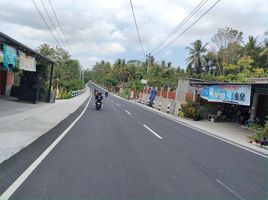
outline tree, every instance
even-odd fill
[[[219,28],[217,33],[213,36],[212,40],[213,44],[217,47],[218,59],[219,67],[220,67],[219,71],[224,75],[225,74],[223,65],[230,64],[236,64],[236,62],[239,58],[241,54],[242,48],[241,43],[242,45],[243,33],[243,32],[227,27],[223,28]]]
[[[248,37],[248,41],[244,47],[244,52],[245,52],[244,54],[251,57],[254,60],[253,65],[255,67],[260,67],[261,63],[261,60],[259,58],[260,50],[261,50],[257,43],[257,38],[259,37],[249,36]]]
[[[54,61],[55,63],[53,77],[53,82],[54,88],[58,88],[61,90],[67,91],[67,93],[71,91],[72,90],[82,89],[83,88],[83,84],[81,80],[80,79],[80,75],[81,69],[80,64],[78,60],[73,59],[72,60],[70,55],[65,49],[56,47],[55,49],[47,44],[43,44],[38,47],[38,51],[42,54],[48,57]],[[44,74],[44,76],[47,76],[49,70],[42,67],[42,74]]]
[[[260,60],[264,61],[262,62],[263,64],[262,66],[266,68],[268,68],[268,40],[267,35],[268,37],[268,31],[266,31],[264,35],[266,36],[266,39],[264,41],[264,45],[259,54],[259,55]]]
[[[201,74],[206,63],[206,61],[204,57],[204,53],[208,50],[206,50],[206,46],[209,44],[207,42],[203,47],[201,40],[197,40],[191,45],[194,47],[186,47],[189,51],[190,56],[185,60],[188,62],[189,67],[193,68],[194,72],[197,74]]]
[[[46,44],[41,44],[37,49],[38,52],[43,55],[53,60],[55,59],[55,50],[54,48],[49,46],[49,45],[45,43]]]

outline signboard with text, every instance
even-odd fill
[[[19,52],[19,65],[20,69],[27,71],[31,71],[35,72],[36,70],[36,61],[34,57],[28,56],[24,53],[20,51]]]
[[[16,66],[16,57],[17,57],[16,53],[17,53],[16,49],[8,45],[4,44],[3,47],[4,60],[3,65],[5,68],[9,68],[11,66],[13,68],[17,67]]]
[[[201,98],[208,100],[210,102],[218,102],[236,104],[250,106],[251,89],[251,85],[212,85],[208,86],[203,86],[202,89],[201,94]]]
[[[145,79],[141,79],[141,83],[143,84],[147,84],[147,80]]]

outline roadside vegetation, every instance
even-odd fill
[[[185,48],[189,50],[189,55],[186,59],[186,66],[181,67],[172,65],[172,63],[166,61],[156,62],[153,56],[149,57],[144,61],[135,60],[126,62],[124,59],[117,59],[112,65],[110,62],[102,61],[95,64],[92,69],[85,72],[85,80],[92,80],[107,87],[123,88],[127,91],[132,90],[138,91],[142,90],[143,86],[140,82],[141,79],[147,79],[149,86],[161,87],[167,85],[173,90],[176,88],[178,78],[183,77],[204,79],[209,81],[230,82],[247,82],[247,78],[256,78],[267,77],[268,59],[268,30],[262,37],[254,36],[248,36],[248,38],[244,39],[243,32],[227,27],[218,29],[217,33],[211,38],[211,42],[203,44],[203,42],[199,39],[191,43],[189,47]]]
[[[211,39],[211,43],[203,43],[202,40],[198,39],[185,48],[189,51],[189,55],[185,60],[186,65],[182,67],[172,65],[172,63],[166,61],[156,62],[153,56],[147,57],[146,61],[141,61],[135,60],[126,62],[124,59],[117,59],[113,64],[105,61],[97,62],[92,69],[85,72],[85,81],[92,80],[108,88],[113,88],[114,91],[119,92],[119,88],[123,88],[121,95],[128,96],[131,90],[138,92],[143,90],[142,78],[148,80],[148,86],[160,87],[167,86],[171,88],[171,91],[176,89],[178,79],[182,77],[202,79],[208,81],[246,83],[249,78],[261,78],[268,77],[268,31],[259,36],[250,36],[244,38],[244,32],[227,27],[224,28],[219,28],[217,32]],[[179,114],[182,117],[192,118],[196,120],[200,119],[200,112],[197,105],[192,102],[188,102],[182,105],[182,109]],[[263,139],[267,138],[267,121],[265,127],[257,131],[259,136]],[[248,128],[254,129],[255,123]]]
[[[72,90],[73,91],[79,90],[84,88],[84,84],[82,80],[81,79],[81,67],[78,60],[72,59],[69,53],[65,50],[57,47],[55,48],[52,47],[47,44],[42,44],[38,49],[39,52],[44,55],[51,59],[55,62],[53,77],[53,89],[57,94],[57,98],[62,99],[70,98],[72,94]],[[49,67],[45,66],[41,68],[43,69],[43,71],[42,75],[45,76],[43,80],[48,80],[47,77],[50,71]]]

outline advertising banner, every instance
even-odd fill
[[[157,92],[154,87],[150,92],[150,94],[148,98],[149,103],[152,104],[157,94]]]
[[[20,69],[27,71],[31,71],[35,72],[36,70],[36,61],[34,57],[28,56],[24,53],[20,51],[19,52],[19,65]]]
[[[251,85],[213,85],[209,86],[203,86],[202,89],[201,94],[201,98],[208,100],[210,102],[218,102],[236,104],[250,106],[251,89]]]
[[[13,67],[11,68],[15,68],[16,66],[16,57],[17,57],[16,53],[17,53],[16,49],[12,47],[5,44],[3,46],[4,59],[3,66],[6,68],[8,68],[10,64]]]

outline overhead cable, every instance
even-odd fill
[[[72,51],[72,47],[69,42],[65,34],[65,32],[64,32],[61,24],[56,13],[52,4],[50,0],[48,0],[49,3],[54,15],[58,25],[59,25],[60,29],[67,44]]]
[[[42,20],[45,24],[47,28],[50,32],[52,36],[60,48],[62,48],[62,47],[52,31],[46,20],[38,6],[35,1],[36,0],[31,0],[35,7],[35,8],[38,12]]]
[[[132,0],[130,0],[130,3],[133,16],[134,20],[137,33],[141,49],[142,52],[144,56],[146,56],[142,43],[139,31],[137,24],[137,23],[134,10],[132,2]]]
[[[157,45],[154,49],[149,52],[152,53],[158,49],[165,43],[170,40],[173,36],[175,36],[178,31],[190,20],[195,13],[201,9],[208,0],[202,0],[188,15],[169,35]]]
[[[41,3],[43,8],[44,8],[45,11],[47,16],[48,16],[48,18],[50,21],[56,32],[58,36],[58,37],[65,48],[67,49],[67,48],[64,41],[63,41],[61,36],[58,31],[57,28],[54,23],[52,19],[45,6],[42,0],[40,0]]]
[[[161,49],[157,51],[154,55],[155,56],[162,52],[163,51],[173,43],[181,36],[193,26],[202,18],[213,8],[222,0],[219,0],[217,1],[210,7],[196,20],[187,28],[175,38]]]

